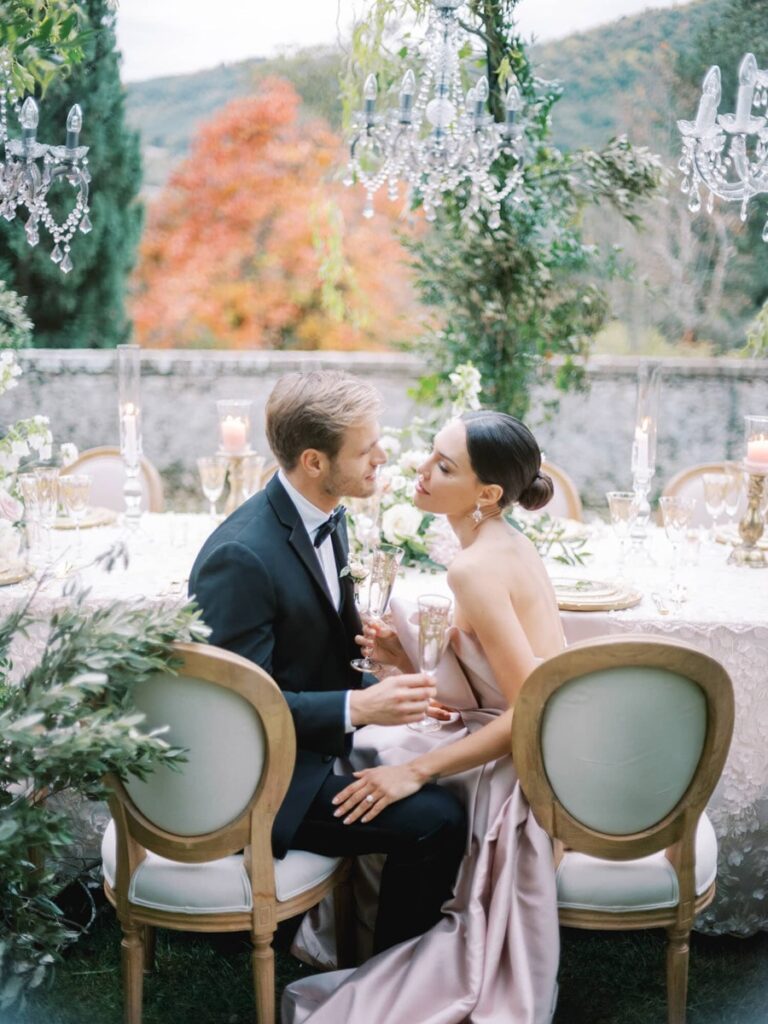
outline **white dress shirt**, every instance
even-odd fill
[[[290,482],[281,469],[278,473],[278,478],[295,507],[313,545],[318,528],[329,519],[329,513],[318,508],[298,491]],[[335,607],[339,608],[341,593],[338,568],[336,564],[330,533],[315,550],[330,594]],[[350,707],[350,692],[347,690],[345,705],[345,732],[351,732],[354,728],[351,722]]]

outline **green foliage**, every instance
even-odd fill
[[[19,96],[34,91],[36,85],[43,91],[71,65],[83,59],[85,45],[90,34],[81,4],[68,0],[5,0],[0,7],[0,49],[6,50],[11,60],[11,74],[14,87]]]
[[[515,74],[526,101],[523,193],[504,202],[501,226],[493,231],[482,214],[465,221],[466,190],[447,195],[431,230],[410,245],[422,299],[437,310],[441,325],[418,344],[437,376],[444,379],[454,366],[471,360],[483,376],[485,403],[522,417],[528,411],[532,385],[549,379],[562,391],[585,386],[582,361],[607,316],[607,299],[596,281],[610,273],[613,253],[601,253],[584,241],[580,217],[590,203],[608,203],[629,220],[637,222],[637,201],[653,194],[662,180],[661,162],[646,149],[636,149],[623,137],[611,140],[601,152],[579,150],[564,156],[551,142],[551,111],[562,93],[558,85],[537,80],[528,55],[514,28],[514,13],[518,0],[486,0],[470,4],[472,20],[468,27],[480,68],[490,73],[490,108],[499,119],[506,77]],[[358,28],[356,61],[361,71],[377,53],[383,90],[402,75],[404,65],[417,59],[408,45],[387,63],[387,19],[420,7],[416,0],[378,0],[364,29]],[[500,181],[518,167],[517,156],[501,155],[495,168]],[[424,389],[434,392],[434,380],[426,380]]]
[[[751,325],[747,333],[747,343],[746,348],[747,354],[757,357],[764,357],[768,356],[768,303],[767,301]]]
[[[81,104],[84,116],[82,142],[90,147],[89,158],[92,177],[91,210],[92,231],[88,235],[76,234],[72,244],[73,271],[66,277],[50,259],[51,240],[45,231],[38,246],[30,249],[18,220],[0,224],[0,272],[13,288],[28,295],[28,312],[36,327],[35,344],[41,347],[111,347],[127,340],[130,332],[123,301],[126,278],[133,265],[142,222],[142,210],[136,199],[142,179],[138,136],[125,128],[124,97],[119,79],[118,56],[115,50],[114,17],[108,0],[83,0],[82,9],[93,29],[84,41],[84,60],[51,83],[40,109],[39,139],[62,143],[67,112],[76,101]],[[50,191],[55,218],[63,220],[72,203],[70,187],[62,183]]]
[[[37,625],[33,599],[0,619],[0,668],[4,682],[0,702],[0,901],[0,1012],[41,983],[62,949],[79,935],[64,919],[54,900],[59,887],[52,862],[71,840],[67,818],[50,807],[46,799],[69,790],[91,799],[104,798],[104,773],[144,778],[159,762],[173,766],[184,756],[155,733],[145,734],[140,729],[142,718],[131,705],[132,686],[158,672],[174,670],[173,641],[203,640],[207,632],[193,606],[144,608],[117,603],[94,610],[85,607],[86,591],[69,590],[66,605],[50,617],[47,640],[37,663],[8,685],[7,681],[12,665],[12,640]]]
[[[27,315],[26,306],[26,299],[20,296],[6,285],[4,281],[0,280],[0,348],[19,348],[28,347],[31,343],[33,324]]]

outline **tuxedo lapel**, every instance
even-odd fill
[[[267,496],[279,520],[291,530],[288,540],[290,545],[321,591],[330,608],[337,613],[319,559],[296,508],[277,477],[273,476],[266,488]]]

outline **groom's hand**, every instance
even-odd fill
[[[353,726],[361,726],[369,724],[388,725],[399,725],[417,721],[423,717],[431,700],[436,694],[434,683],[426,673],[393,675],[377,683],[360,690],[353,690],[350,694],[350,718]]]

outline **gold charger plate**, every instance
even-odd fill
[[[717,531],[715,538],[718,543],[735,546],[741,543],[741,538],[738,531],[738,527],[730,526]],[[768,550],[768,536],[764,534],[758,541],[756,547],[762,550]]]
[[[555,594],[559,611],[621,611],[625,608],[631,608],[642,601],[643,595],[638,591],[608,583],[602,583],[596,580],[577,580],[572,583],[589,585],[577,592],[572,588],[568,590],[555,588]]]
[[[31,577],[32,573],[25,567],[20,566],[10,569],[0,570],[0,586],[9,586],[23,581]]]
[[[117,521],[117,513],[113,510],[101,507],[93,507],[86,510],[86,513],[80,523],[80,528],[84,529],[110,525]],[[68,516],[59,516],[54,523],[54,528],[58,530],[74,530],[76,526],[75,522]]]

